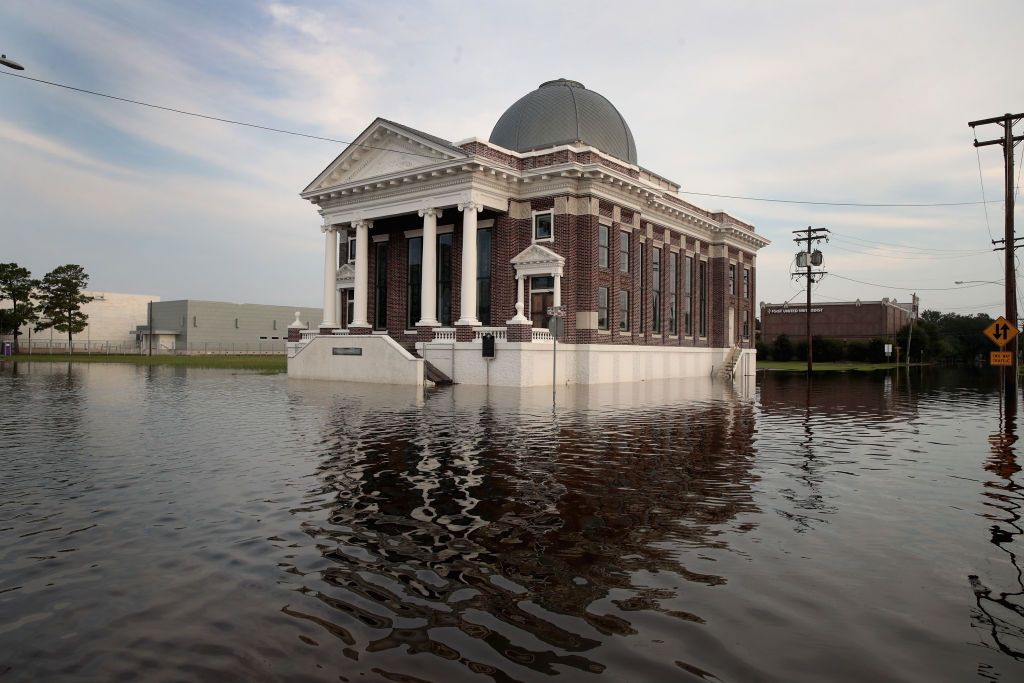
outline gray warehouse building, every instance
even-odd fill
[[[151,315],[153,352],[165,353],[284,353],[289,327],[295,320],[297,311],[301,322],[307,325],[316,325],[322,313],[322,308],[280,306],[195,300],[153,301]],[[150,344],[149,325],[139,325],[136,330],[136,337],[142,349],[147,350]]]

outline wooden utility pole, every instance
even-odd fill
[[[812,251],[812,246],[823,240],[827,242],[829,230],[825,228],[813,228],[809,226],[805,229],[792,232],[798,236],[793,239],[798,244],[802,242],[806,243],[803,251],[796,255],[798,268],[805,268],[805,272],[794,272],[792,277],[806,277],[806,305],[807,373],[810,374],[813,370],[813,355],[811,321],[811,289],[817,275],[819,281],[826,271],[812,271],[812,266],[822,266],[821,252],[816,250]]]
[[[1013,126],[1023,118],[1024,114],[1007,114],[1001,116],[969,122],[970,128],[991,124],[997,124],[1003,127],[1003,136],[979,143],[975,134],[974,147],[979,147],[999,144],[1003,147],[1005,171],[1005,193],[1004,206],[1005,218],[1003,246],[996,249],[1005,249],[1004,297],[1005,317],[1015,326],[1019,326],[1016,294],[1014,216],[1014,148],[1016,143],[1024,139],[1024,135],[1013,136]],[[1008,388],[1015,389],[1017,382],[1017,339],[1014,343],[1013,362],[1008,377]]]

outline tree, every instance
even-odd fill
[[[33,291],[38,287],[39,281],[31,279],[31,274],[29,270],[14,263],[0,263],[0,303],[5,299],[10,299],[12,303],[12,308],[0,311],[0,334],[13,334],[15,354],[19,351],[19,344],[18,339],[20,326],[35,320],[35,307],[32,300]]]
[[[773,359],[777,361],[788,361],[792,358],[794,350],[791,341],[786,334],[782,334],[776,338],[772,352]]]
[[[46,274],[39,285],[39,310],[46,319],[38,321],[35,327],[37,332],[51,327],[68,335],[69,353],[72,349],[72,334],[81,333],[85,328],[89,316],[81,312],[81,306],[94,299],[82,293],[87,284],[89,277],[80,265],[69,264],[58,267]]]

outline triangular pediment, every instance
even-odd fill
[[[346,263],[336,270],[336,284],[343,287],[353,287],[355,279],[355,271],[354,266],[350,263]]]
[[[534,243],[521,252],[510,261],[514,265],[560,265],[564,264],[565,258],[553,251],[539,244]]]
[[[324,190],[354,182],[396,174],[434,165],[443,161],[468,157],[467,153],[445,141],[435,137],[393,122],[378,118],[362,133],[304,190],[303,194]]]

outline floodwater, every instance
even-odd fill
[[[816,377],[810,387],[802,375],[768,374],[734,388],[704,380],[612,386],[562,392],[554,406],[549,392],[456,387],[434,391],[290,381],[285,377],[214,370],[36,363],[0,369],[0,681],[532,681],[911,681],[1024,680],[1023,475],[1014,406],[1006,406],[988,372],[854,373]]]

